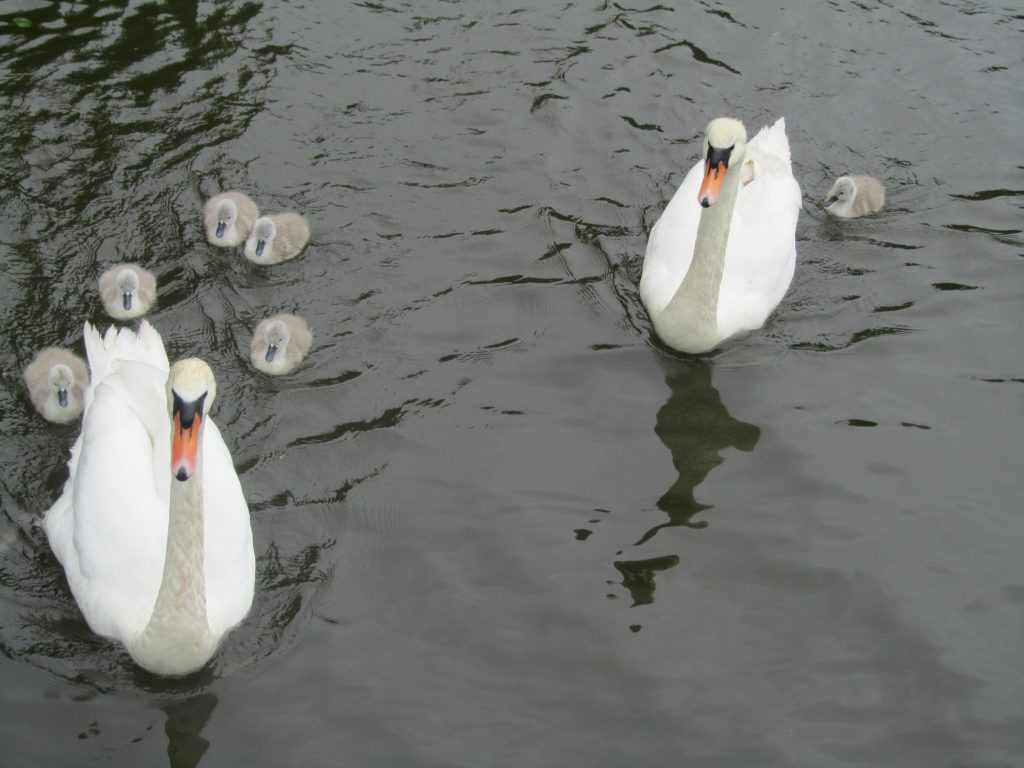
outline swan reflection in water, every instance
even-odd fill
[[[677,527],[700,529],[708,526],[708,521],[692,519],[712,506],[696,501],[695,490],[713,469],[723,462],[722,451],[730,447],[747,452],[753,450],[760,436],[760,430],[755,425],[740,421],[731,416],[711,382],[711,367],[702,360],[684,361],[666,360],[665,380],[670,390],[669,398],[657,412],[655,433],[668,449],[678,475],[675,481],[656,502],[659,508],[669,519],[645,531],[634,546],[642,546],[663,529]],[[638,560],[621,560],[613,563],[623,577],[621,584],[629,590],[635,605],[653,603],[656,574],[678,565],[680,559],[675,554]]]
[[[217,704],[217,696],[211,693],[205,693],[165,704],[160,708],[166,713],[165,732],[168,740],[167,751],[170,767],[175,768],[193,768],[198,765],[210,746],[209,742],[201,736]]]

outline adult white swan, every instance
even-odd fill
[[[702,159],[691,169],[650,233],[640,284],[640,296],[652,320],[656,334],[670,347],[686,353],[708,352],[733,335],[761,327],[787,291],[795,268],[795,231],[802,195],[790,167],[790,151],[783,118],[763,129],[748,143],[744,124],[732,118],[716,118],[706,128]]]
[[[209,415],[217,390],[210,367],[199,359],[182,360],[170,369],[160,335],[144,320],[139,331],[109,329],[104,338],[87,322],[83,334],[92,377],[86,396],[82,430],[70,453],[69,476],[61,496],[46,514],[42,523],[53,551],[64,568],[72,592],[88,624],[96,633],[121,642],[138,665],[158,675],[181,675],[199,669],[212,657],[221,638],[247,615],[254,595],[255,561],[249,514],[228,449]]]

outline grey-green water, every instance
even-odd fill
[[[648,4],[411,2],[0,2],[0,331],[2,339],[0,533],[0,741],[3,765],[544,766],[1014,766],[1024,761],[1024,577],[1021,460],[1022,149],[1021,6],[1010,2]],[[219,376],[218,418],[250,504],[258,558],[255,608],[204,673],[175,682],[141,674],[119,649],[88,632],[36,521],[59,493],[76,427],[50,426],[32,411],[19,372],[42,345],[79,346],[83,320],[105,321],[93,285],[105,264],[138,260],[161,281],[153,321],[174,357],[201,353]],[[755,128],[784,114],[805,203],[798,228],[798,270],[789,294],[764,329],[701,359],[673,355],[654,341],[636,290],[648,231],[698,152],[706,121],[730,112]],[[298,261],[263,270],[205,243],[199,218],[203,199],[224,188],[246,189],[266,210],[294,208],[309,214],[314,240]],[[300,312],[315,329],[314,350],[298,372],[277,380],[253,373],[246,357],[250,330],[265,313]],[[871,172],[889,188],[887,211],[855,223],[829,220],[818,204],[835,174]]]

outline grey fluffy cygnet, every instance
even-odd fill
[[[293,258],[299,254],[307,244],[310,237],[310,230],[307,220],[301,214],[288,212],[260,217],[255,223],[252,231],[245,243],[244,250],[245,255],[249,260],[261,265],[274,264]]]
[[[877,212],[885,205],[885,189],[874,177],[863,175],[840,176],[833,184],[826,197],[824,204],[826,211],[832,215],[841,218],[854,218]]]
[[[205,203],[204,220],[207,239],[212,245],[224,247],[234,247],[243,243],[250,233],[259,214],[256,204],[246,194],[236,191],[229,191],[216,195]]]
[[[258,369],[268,374],[279,375],[287,373],[294,369],[309,351],[312,340],[312,334],[305,320],[293,314],[282,313],[264,319],[256,326],[251,344],[250,355],[252,364]]]
[[[81,415],[84,403],[84,391],[89,379],[87,367],[84,360],[71,352],[55,347],[48,347],[39,351],[24,372],[24,379],[34,406],[46,420],[56,423],[70,423]]]
[[[113,319],[126,320],[140,317],[149,311],[156,297],[157,282],[154,275],[136,264],[122,263],[109,268],[99,277],[99,291],[106,311]]]

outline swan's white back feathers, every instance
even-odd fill
[[[748,148],[753,147],[756,153],[770,160],[780,162],[784,165],[778,171],[791,173],[791,154],[789,142],[785,130],[785,117],[780,117],[774,124],[762,127],[748,144]]]

